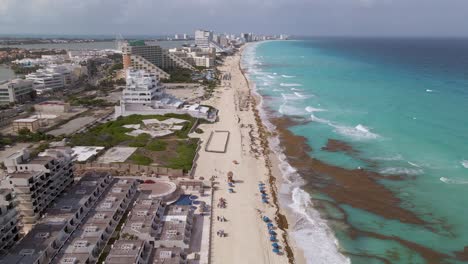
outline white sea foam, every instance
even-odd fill
[[[274,74],[273,72],[273,75],[277,75],[276,71]]]
[[[409,164],[412,166],[419,168],[421,168],[421,166],[415,163],[408,161],[408,165]]]
[[[325,109],[310,107],[312,106],[308,106],[304,109],[308,112],[311,113],[315,112],[319,112],[326,111]]]
[[[430,89],[426,89],[426,92],[430,93],[434,91]]]
[[[280,86],[289,87],[298,87],[302,86],[301,84],[295,83],[280,83]]]
[[[266,75],[267,77],[271,79],[275,79],[275,77],[271,75]]]
[[[325,222],[321,218],[319,213],[313,209],[312,201],[309,194],[298,187],[294,187],[292,191],[292,204],[290,204],[290,208],[294,211],[297,219],[294,227],[293,236],[296,242],[305,248],[304,253],[308,263],[349,263],[351,261],[337,251],[337,246],[338,242]]]
[[[468,160],[463,160],[462,159],[461,164],[463,167],[468,169]]]
[[[282,104],[279,109],[278,112],[284,115],[293,115],[295,116],[302,115],[306,114],[305,111],[300,108],[295,107],[290,105],[284,104]]]
[[[284,78],[294,78],[297,76],[285,75],[280,75]]]
[[[319,123],[326,124],[334,128],[334,132],[338,133],[342,135],[350,138],[356,140],[368,140],[380,138],[380,135],[379,135],[375,133],[371,132],[369,128],[361,124],[358,124],[358,125],[354,127],[337,124],[329,120],[320,118],[316,116],[313,114],[311,114],[311,120]]]
[[[284,100],[286,101],[297,100],[301,100],[309,98],[314,95],[306,95],[296,92],[292,93],[294,94],[284,93],[281,94]]]
[[[389,168],[384,168],[379,171],[381,174],[392,175],[419,175],[423,173],[424,171],[421,169],[420,168],[416,169],[412,168],[396,167],[387,167]]]
[[[302,89],[294,88],[289,89],[292,91],[304,91]]]
[[[402,155],[398,154],[397,155],[388,157],[376,157],[370,158],[374,160],[389,161],[396,161],[403,160],[403,159]]]
[[[468,180],[464,180],[450,179],[445,177],[441,177],[440,180],[441,181],[447,184],[468,184]]]

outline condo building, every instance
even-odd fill
[[[194,66],[198,66],[205,67],[209,68],[214,66],[216,52],[216,48],[210,48],[188,47],[183,47],[181,48],[177,48],[169,49],[169,53],[173,54],[181,59]]]
[[[195,45],[196,43],[197,47],[204,48],[209,48],[210,46],[210,42],[214,41],[213,40],[213,33],[212,31],[202,30],[196,30],[195,33]]]
[[[145,264],[149,263],[150,256],[152,251],[152,247],[145,241],[131,239],[133,240],[120,239],[113,244],[111,249],[105,261],[105,264],[130,264],[128,263],[137,264]]]
[[[164,92],[164,88],[159,81],[156,74],[147,72],[143,70],[128,70],[126,78],[126,87],[122,93],[122,103],[136,103],[145,105],[150,103],[156,100],[162,96]]]
[[[5,253],[7,249],[13,245],[17,241],[19,236],[18,219],[18,215],[15,202],[14,196],[11,190],[7,189],[0,189],[0,254]]]
[[[45,92],[58,90],[63,89],[68,86],[73,82],[76,77],[75,68],[79,67],[81,70],[81,66],[73,65],[51,65],[44,69],[40,69],[33,73],[26,75],[26,79],[33,81],[33,87],[39,95]]]
[[[154,247],[177,247],[183,249],[188,249],[190,246],[190,242],[194,217],[193,209],[189,206],[177,205],[171,205],[167,207],[166,212],[162,220],[162,225],[158,232],[155,242]]]
[[[8,104],[13,103],[23,103],[29,101],[33,99],[33,81],[29,80],[16,79],[9,81],[0,81],[0,105]]]
[[[165,79],[170,77],[170,75],[162,69],[183,68],[194,70],[192,66],[186,62],[171,54],[167,51],[154,43],[147,43],[143,41],[132,41],[134,42],[124,43],[122,46],[123,65],[125,71],[131,67],[138,70],[144,70],[149,71],[157,75],[159,79]]]
[[[110,185],[107,189],[101,196],[96,204],[89,211],[80,222],[80,224],[61,248],[56,256],[52,259],[51,263],[61,264],[62,263],[74,263],[79,264],[92,263],[96,263],[98,259],[118,225],[125,212],[132,201],[137,190],[137,181],[133,179],[113,179]]]
[[[45,210],[64,190],[68,186],[73,182],[74,178],[72,158],[68,149],[50,149],[38,156],[32,158],[27,150],[20,151],[11,155],[5,159],[4,164],[7,169],[7,177],[2,183],[2,188],[9,188],[15,193],[18,203],[17,208],[20,214],[24,230],[26,234],[41,216]]]
[[[9,250],[8,254],[0,259],[0,263],[17,264],[42,264],[51,263],[54,259],[83,221],[88,214],[102,198],[103,194],[106,192],[113,181],[111,176],[105,172],[98,173],[94,172],[88,172],[82,177],[78,183],[71,188],[45,211],[44,217],[38,220],[33,229],[29,232],[13,247]],[[79,263],[65,260],[61,263]]]
[[[161,220],[164,214],[165,206],[160,199],[143,198],[139,198],[135,203],[132,208],[127,220],[122,229],[122,237],[129,238],[137,238],[141,240],[147,241],[150,245],[154,246],[156,237],[161,225]]]

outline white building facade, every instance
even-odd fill
[[[4,104],[15,103],[23,103],[32,99],[33,87],[33,81],[29,80],[15,79],[16,80],[6,81],[0,82],[0,105]]]

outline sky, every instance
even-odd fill
[[[177,33],[191,33],[198,28],[231,33],[250,32],[268,34],[310,35],[365,36],[468,36],[468,0],[0,0],[0,34],[49,34],[134,35],[167,35]]]

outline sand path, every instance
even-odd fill
[[[203,142],[195,174],[196,178],[201,177],[208,178],[215,176],[216,188],[214,192],[212,240],[211,247],[211,263],[221,263],[225,264],[234,263],[250,263],[254,264],[267,263],[289,263],[285,255],[277,255],[273,253],[269,235],[265,223],[260,219],[264,214],[273,219],[275,210],[274,206],[262,204],[258,186],[259,181],[268,182],[268,171],[263,157],[257,149],[261,148],[258,139],[258,128],[255,121],[254,114],[249,104],[249,92],[247,84],[239,68],[240,54],[227,58],[223,66],[218,68],[223,72],[231,72],[232,80],[224,80],[211,99],[204,103],[212,105],[219,109],[219,122],[199,126],[205,131],[201,137]],[[204,148],[210,134],[213,130],[230,130],[230,135],[226,153],[218,153],[206,152]],[[227,174],[232,171],[237,182],[234,187],[235,193],[228,193]],[[216,208],[218,201],[221,197],[227,199],[227,208]],[[226,233],[227,237],[218,237],[216,232],[222,229]],[[227,222],[221,222],[217,220],[218,215],[226,218]],[[278,233],[279,245],[283,244],[279,230],[274,230]],[[237,165],[232,161],[237,161]]]

